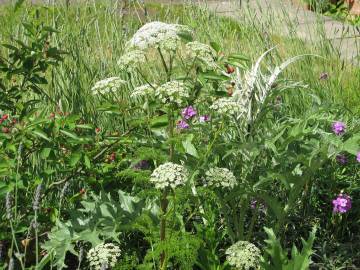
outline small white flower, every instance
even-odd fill
[[[106,243],[108,244],[100,244],[93,248],[88,251],[87,257],[90,267],[95,270],[100,270],[104,268],[102,268],[103,266],[106,270],[110,265],[112,267],[116,265],[117,259],[120,255],[120,248],[117,246],[111,243]]]
[[[179,106],[184,103],[184,102],[188,97],[189,99],[189,90],[185,85],[183,82],[177,81],[170,81],[158,87],[155,91],[155,95],[158,100],[164,104],[173,103],[177,104]]]
[[[238,270],[256,270],[260,269],[260,263],[261,253],[259,249],[253,244],[249,242],[245,241],[239,241],[231,246],[226,250],[227,260],[231,266]]]
[[[152,85],[147,84],[145,85],[139,86],[134,89],[131,94],[131,98],[149,97],[154,96],[155,92],[155,90],[158,86],[156,84],[152,84]]]
[[[145,50],[149,48],[159,48],[167,50],[176,50],[180,41],[179,35],[185,32],[192,35],[192,31],[187,27],[182,25],[174,24],[169,24],[155,21],[146,24],[139,29],[134,35],[130,41],[128,41],[127,46],[129,48],[136,48],[140,50]]]
[[[137,66],[146,62],[146,58],[144,52],[140,50],[133,50],[126,53],[122,56],[120,58],[118,61],[118,65],[121,66],[119,67],[125,70],[130,71],[134,70]]]
[[[125,81],[118,77],[112,77],[96,82],[95,84],[92,88],[92,94],[95,95],[102,94],[106,94],[110,92],[114,92],[118,90],[126,83]]]
[[[171,162],[168,162],[161,165],[155,169],[151,175],[150,180],[150,182],[154,183],[156,188],[159,189],[163,189],[167,187],[170,187],[174,189],[176,187],[185,184],[188,178],[188,173],[185,167],[181,165],[175,164]]]
[[[236,179],[234,175],[231,171],[226,168],[222,168],[214,167],[216,168],[211,168],[205,173],[206,177],[206,181],[208,186],[220,187],[227,188],[233,188],[237,183]]]
[[[212,49],[209,45],[194,41],[195,42],[190,42],[186,44],[187,51],[192,62],[195,59],[200,60],[201,63],[202,61],[202,67],[205,69],[215,69],[216,67],[215,58],[216,54],[213,48]]]
[[[235,101],[231,98],[221,98],[217,100],[210,106],[211,109],[215,111],[219,114],[223,116],[237,116],[243,113],[244,113],[244,109],[239,103]]]

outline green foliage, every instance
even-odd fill
[[[316,229],[314,228],[306,242],[303,238],[302,241],[303,248],[300,252],[294,244],[291,250],[291,258],[288,257],[288,251],[284,250],[280,242],[276,237],[272,229],[264,228],[268,238],[265,241],[267,245],[265,248],[265,253],[264,260],[262,263],[262,268],[268,270],[281,270],[279,269],[288,270],[304,270],[309,269],[311,262],[310,258],[313,253],[312,249],[315,238]]]

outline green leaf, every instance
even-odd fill
[[[85,166],[89,169],[91,168],[91,162],[88,156],[85,154],[84,157],[84,162]]]
[[[80,140],[80,138],[74,133],[67,130],[60,130],[60,132],[69,137],[76,140]]]
[[[199,157],[198,154],[198,153],[195,147],[192,143],[193,138],[193,134],[189,134],[183,142],[182,140],[182,144],[186,153],[197,158]]]
[[[151,126],[151,128],[157,128],[164,127],[168,125],[168,118],[167,114],[166,114],[159,116],[155,117],[152,119],[150,124]]]
[[[51,140],[47,135],[46,133],[39,129],[36,129],[31,132],[38,137],[42,138],[50,142]]]
[[[48,158],[51,151],[51,148],[45,148],[41,151],[40,156],[42,159],[46,159]]]
[[[210,41],[210,46],[218,53],[221,49],[221,47],[219,43],[212,41],[211,43]]]
[[[343,143],[343,150],[351,154],[352,154],[356,155],[360,148],[359,142],[360,140],[360,135],[358,135],[350,138]]]
[[[78,152],[76,152],[72,154],[70,158],[70,163],[69,161],[70,166],[74,167],[79,161],[81,158],[82,154]]]

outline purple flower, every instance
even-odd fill
[[[347,163],[348,160],[345,154],[340,154],[336,156],[336,159],[338,163],[343,165]]]
[[[182,111],[182,115],[186,120],[190,119],[195,116],[197,115],[197,113],[196,109],[191,106],[189,106],[185,108]]]
[[[255,209],[257,205],[257,200],[256,199],[252,199],[250,203],[250,205],[251,209]]]
[[[179,120],[177,123],[177,128],[180,129],[188,129],[190,127],[188,123],[187,122],[183,120]]]
[[[150,168],[150,165],[149,161],[145,160],[142,160],[138,162],[132,167],[136,170],[145,170]]]
[[[210,116],[208,115],[203,115],[199,117],[199,122],[203,122],[201,123],[205,122],[210,121]]]
[[[348,195],[340,193],[338,196],[335,200],[332,201],[333,207],[333,212],[336,213],[345,213],[350,210],[352,206],[351,202],[351,198]]]
[[[356,158],[357,162],[359,162],[360,164],[360,152],[358,152]]]
[[[337,121],[333,123],[332,128],[333,132],[337,135],[342,135],[345,131],[346,127],[345,123],[338,121]]]

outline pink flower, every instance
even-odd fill
[[[333,132],[337,135],[342,135],[345,131],[346,127],[345,123],[338,121],[337,121],[333,123],[332,128]]]
[[[185,108],[182,111],[182,115],[186,120],[190,119],[195,116],[197,115],[197,113],[196,109],[191,106],[189,106]]]
[[[208,115],[203,115],[199,117],[199,122],[205,122],[210,121],[210,116]]]
[[[356,158],[357,162],[359,162],[360,164],[360,150],[357,154]]]
[[[188,129],[190,127],[188,123],[187,122],[183,120],[179,120],[177,123],[177,128],[180,129]]]
[[[350,196],[340,193],[337,198],[332,201],[333,207],[333,212],[336,213],[345,213],[351,209],[352,205],[351,199]]]

